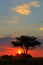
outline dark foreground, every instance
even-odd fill
[[[20,57],[14,56],[6,56],[8,55],[0,57],[0,65],[43,65],[43,58],[32,58],[22,57],[18,56]]]

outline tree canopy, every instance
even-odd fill
[[[27,36],[19,36],[21,37],[16,37],[16,41],[12,41],[13,46],[16,47],[21,47],[26,49],[26,55],[28,50],[28,49],[32,49],[35,48],[35,47],[40,45],[41,44],[37,39],[36,37],[32,36],[33,37]]]

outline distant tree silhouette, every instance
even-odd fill
[[[2,58],[4,59],[8,59],[9,56],[7,55],[3,55]]]
[[[17,41],[13,41],[10,43],[12,43],[14,47],[22,47],[23,48],[25,52],[23,53],[27,54],[28,50],[28,49],[32,49],[36,47],[36,46],[40,46],[41,43],[37,40],[37,38],[33,36],[29,37],[31,36],[19,36],[21,37],[17,37],[16,40]]]
[[[26,58],[31,58],[33,57],[29,54],[26,54],[22,53],[20,54],[16,54],[17,57]]]

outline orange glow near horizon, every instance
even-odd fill
[[[22,52],[19,48],[18,53],[19,54],[23,53]]]
[[[17,48],[16,46],[16,48],[8,46],[0,46],[0,56],[5,55],[13,55],[14,56],[18,53],[19,54],[24,53],[24,50],[21,48]],[[29,50],[28,53],[29,54],[33,56],[34,57],[43,57],[43,50],[42,49],[40,50],[33,49],[35,50]]]

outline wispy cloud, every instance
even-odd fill
[[[2,20],[0,20],[0,24],[13,24],[18,25],[19,24],[21,19],[23,18],[20,17],[15,15],[11,15],[8,19]]]
[[[39,28],[37,29],[43,31],[43,26],[42,28]]]
[[[2,38],[4,37],[0,35],[0,38]]]
[[[30,2],[29,5],[32,6],[36,7],[40,7],[40,3],[36,1],[32,1],[34,2]]]
[[[20,14],[26,15],[31,14],[31,6],[38,7],[40,7],[40,3],[36,1],[34,1],[32,2],[27,3],[20,5],[19,5],[15,7],[11,8],[11,10]]]

